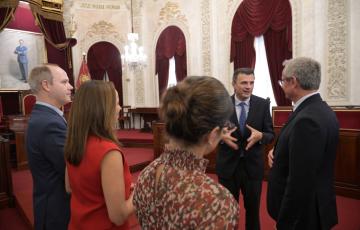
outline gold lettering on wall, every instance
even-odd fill
[[[105,10],[118,10],[120,9],[120,5],[101,4],[89,3],[81,3],[80,6],[80,8],[87,9]]]

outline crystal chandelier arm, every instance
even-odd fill
[[[126,64],[129,68],[133,70],[138,68],[141,69],[146,66],[146,63],[147,57],[144,51],[143,47],[137,45],[136,42],[139,38],[139,35],[136,33],[134,33],[133,12],[133,0],[131,0],[130,10],[131,16],[131,33],[128,34],[128,38],[129,44],[124,47],[125,51],[125,55],[121,55],[122,61],[123,59],[123,64]]]

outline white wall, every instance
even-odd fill
[[[155,73],[155,49],[157,40],[162,30],[170,25],[176,25],[183,31],[186,38],[187,48],[188,75],[211,75],[221,80],[229,91],[232,92],[231,80],[232,66],[229,62],[230,48],[230,34],[232,18],[237,8],[242,0],[201,0],[197,1],[165,0],[149,0],[145,1],[133,0],[134,18],[134,28],[140,35],[140,41],[148,55],[148,65],[143,71],[135,72],[123,71],[124,103],[134,106],[155,106],[159,105],[157,80]],[[320,91],[324,99],[332,105],[339,105],[360,104],[360,77],[357,76],[360,71],[360,48],[356,43],[360,37],[360,32],[356,28],[360,18],[360,2],[356,0],[346,0],[342,1],[330,0],[290,0],[293,12],[293,56],[309,56],[318,60],[322,65],[322,83]],[[72,13],[77,25],[77,30],[74,35],[78,41],[78,45],[74,47],[75,76],[77,76],[81,60],[81,53],[87,51],[91,44],[101,40],[110,41],[123,53],[123,47],[127,41],[126,35],[130,30],[130,1],[105,0],[69,0],[64,2],[68,7],[65,14],[67,24]],[[108,23],[106,31],[102,33],[90,33],[101,20]],[[342,36],[332,34],[344,31],[344,41],[339,54],[333,52],[335,43],[342,40]],[[344,59],[337,65],[335,60]],[[336,14],[345,16],[337,19]],[[337,80],[335,73],[340,72]],[[333,7],[340,3],[339,7]],[[342,70],[341,65],[345,66]]]
[[[350,70],[349,72],[351,77],[350,84],[350,100],[349,104],[356,105],[360,106],[360,43],[359,45],[360,39],[360,32],[359,28],[360,16],[360,2],[357,0],[351,0],[349,6],[350,14],[349,18],[350,22],[350,50],[349,48],[350,54],[349,53],[350,61]]]

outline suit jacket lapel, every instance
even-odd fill
[[[278,137],[274,146],[276,147],[278,141],[283,132],[291,121],[294,120],[294,119],[296,116],[298,114],[308,105],[312,103],[317,101],[321,101],[322,100],[320,96],[320,94],[316,94],[308,98],[300,104],[298,108],[293,112],[292,113],[289,117],[287,121],[283,127],[282,127]]]
[[[249,109],[246,121],[246,124],[251,124],[253,120],[254,118],[255,120],[256,115],[256,111],[255,111],[256,109],[254,108],[257,108],[256,103],[257,103],[253,96],[251,96],[250,99],[249,105]]]
[[[285,125],[284,127],[292,121],[296,116],[298,114],[308,105],[314,103],[312,102],[320,101],[322,100],[319,94],[314,94],[316,95],[311,96],[301,103],[297,109],[289,116],[288,120]]]
[[[234,107],[234,111],[230,119],[232,123],[233,122],[238,128],[239,126],[239,124],[236,112],[236,108],[234,95],[231,96],[231,97]]]
[[[38,104],[35,104],[33,109],[38,109],[38,110],[47,112],[52,114],[58,117],[63,121],[66,126],[67,124],[67,123],[64,117],[63,117],[55,111],[52,109],[46,106]]]

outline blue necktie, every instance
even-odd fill
[[[240,129],[241,133],[244,134],[245,125],[246,121],[246,117],[245,104],[246,106],[245,102],[242,102],[237,105],[239,105],[241,109],[239,117],[239,121]]]

